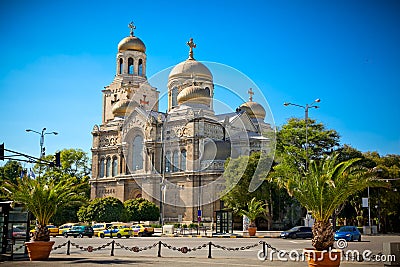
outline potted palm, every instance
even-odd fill
[[[265,205],[261,200],[257,200],[254,196],[248,204],[247,209],[241,209],[236,212],[240,215],[248,217],[249,221],[250,221],[249,225],[248,230],[250,236],[255,236],[257,229],[255,222],[258,216],[259,216],[265,213]]]
[[[302,206],[306,208],[313,215],[315,222],[312,228],[313,235],[312,244],[315,249],[306,249],[305,252],[310,266],[340,266],[340,250],[334,250],[334,233],[330,222],[330,218],[336,209],[340,207],[352,195],[363,190],[369,186],[376,186],[381,185],[373,172],[355,164],[359,159],[352,159],[342,162],[338,162],[337,155],[332,155],[321,159],[310,162],[308,171],[304,172],[300,172],[297,168],[292,168],[285,166],[277,166],[276,169],[279,174],[278,182],[287,189],[288,193],[296,198]]]
[[[83,197],[80,193],[82,184],[77,184],[71,179],[63,179],[57,183],[53,180],[47,180],[43,178],[34,179],[24,176],[15,183],[5,182],[2,189],[6,196],[7,197],[15,202],[23,204],[27,210],[31,212],[36,219],[36,230],[33,235],[30,242],[24,243],[26,244],[30,260],[47,260],[51,251],[54,241],[50,241],[50,233],[46,226],[57,211],[57,209],[74,201],[82,201]]]

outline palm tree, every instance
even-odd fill
[[[239,215],[248,217],[250,221],[250,227],[256,227],[255,222],[258,216],[259,216],[265,213],[265,204],[260,200],[257,201],[255,197],[254,196],[248,204],[247,209],[248,210],[242,209],[237,211],[237,212]]]
[[[24,176],[15,183],[5,182],[2,189],[8,198],[16,202],[24,204],[25,208],[31,212],[36,217],[36,230],[32,239],[34,241],[50,241],[50,234],[46,226],[59,208],[72,203],[73,202],[78,202],[83,203],[84,197],[82,191],[83,184],[77,184],[71,179],[64,179],[57,183],[53,180],[47,180],[43,178],[31,179],[28,177]]]
[[[347,201],[350,196],[369,187],[383,185],[377,180],[374,172],[355,164],[361,159],[352,159],[342,162],[338,162],[337,155],[328,156],[318,160],[310,161],[308,172],[302,173],[296,168],[292,168],[285,166],[276,166],[277,171],[280,175],[278,181],[280,185],[285,187],[290,195],[295,197],[301,205],[311,212],[315,220],[312,230],[314,236],[312,240],[312,244],[315,249],[321,251],[333,248],[334,240],[334,235],[332,226],[329,220],[335,210]]]

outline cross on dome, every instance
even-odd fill
[[[134,31],[136,28],[136,27],[133,23],[133,21],[131,21],[128,25],[128,26],[130,29],[130,36],[134,36]]]
[[[249,101],[253,101],[253,97],[254,93],[252,90],[252,89],[251,87],[248,91],[249,97]]]
[[[189,42],[187,42],[187,44],[190,48],[189,53],[189,59],[190,59],[194,60],[193,53],[193,48],[196,48],[196,45],[193,41],[193,37],[192,39],[191,37]]]

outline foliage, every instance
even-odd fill
[[[312,242],[314,247],[318,250],[324,250],[333,246],[333,232],[330,224],[329,219],[337,208],[341,205],[352,195],[368,187],[382,185],[376,178],[376,173],[368,170],[363,167],[354,164],[361,159],[352,159],[339,163],[337,159],[338,155],[336,154],[331,156],[327,156],[320,159],[311,161],[308,172],[302,172],[297,169],[288,168],[284,165],[279,165],[275,168],[280,175],[277,180],[280,185],[286,188],[290,195],[294,196],[308,211],[311,211],[316,222],[313,228],[314,237]]]
[[[16,181],[16,183],[12,183],[8,181],[5,182],[2,189],[8,199],[24,204],[25,208],[29,210],[36,218],[37,222],[36,232],[34,233],[33,240],[40,241],[46,241],[50,240],[49,232],[46,227],[45,227],[56,213],[58,209],[70,203],[81,203],[84,199],[82,192],[83,183],[76,183],[71,180],[62,180],[58,182],[41,178],[33,179],[24,176]]]
[[[156,221],[158,220],[160,215],[160,211],[158,207],[153,203],[143,198],[138,198],[134,199],[131,199],[124,202],[124,205],[127,212],[128,220],[133,221]]]
[[[17,161],[9,160],[4,166],[0,167],[0,180],[1,182],[8,181],[12,183],[16,184],[19,177],[20,177],[21,173],[23,170],[21,163]]]
[[[249,190],[251,182],[253,178],[263,180],[268,174],[269,169],[271,165],[272,157],[262,156],[260,152],[256,152],[248,156],[244,156],[234,159],[229,159],[225,164],[224,178],[225,178],[226,189],[221,198],[224,202],[226,207],[232,209],[237,212],[246,208],[248,204],[253,198],[264,201],[267,205],[266,216],[271,226],[272,218],[271,206],[274,205],[272,198],[274,191],[278,190],[274,184],[268,181],[264,181],[255,191],[251,192]]]
[[[285,164],[304,170],[308,161],[312,159],[317,159],[322,157],[327,154],[330,154],[339,144],[339,134],[334,130],[328,130],[322,123],[318,123],[314,120],[310,119],[307,120],[307,138],[308,142],[306,142],[306,123],[304,119],[290,118],[284,126],[278,131],[277,138],[277,144],[276,151],[277,149],[278,162],[285,162]]]
[[[83,206],[79,209],[78,214],[77,214],[80,221],[91,222],[91,221],[100,222],[126,221],[127,221],[126,211],[122,202],[118,199],[114,197],[109,196],[104,198],[96,198],[90,201],[89,205],[87,207]]]
[[[255,225],[255,221],[259,215],[265,214],[265,205],[262,201],[258,200],[257,201],[255,197],[254,196],[248,204],[246,209],[241,209],[237,211],[240,215],[248,217],[250,221],[250,226],[254,227]]]

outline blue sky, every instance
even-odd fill
[[[1,129],[0,140],[7,148],[35,155],[39,155],[39,135],[24,132],[28,128],[40,131],[44,126],[50,131],[60,132],[58,136],[47,135],[45,142],[47,154],[63,148],[81,148],[89,153],[91,146],[91,131],[94,125],[101,123],[101,90],[112,81],[115,73],[115,59],[118,42],[129,34],[128,24],[132,19],[137,27],[135,34],[143,40],[147,47],[147,77],[187,59],[186,43],[191,36],[196,41],[195,59],[223,63],[241,71],[256,83],[268,101],[277,126],[283,125],[288,117],[304,117],[304,110],[293,107],[283,107],[284,101],[304,105],[320,97],[320,110],[310,110],[310,117],[339,132],[342,144],[348,144],[362,151],[377,151],[381,154],[400,154],[400,104],[400,1],[369,1],[124,1],[41,1],[3,0],[0,4],[0,95]],[[165,111],[166,103],[161,103],[160,110]],[[243,88],[243,97],[247,96],[247,88]]]

